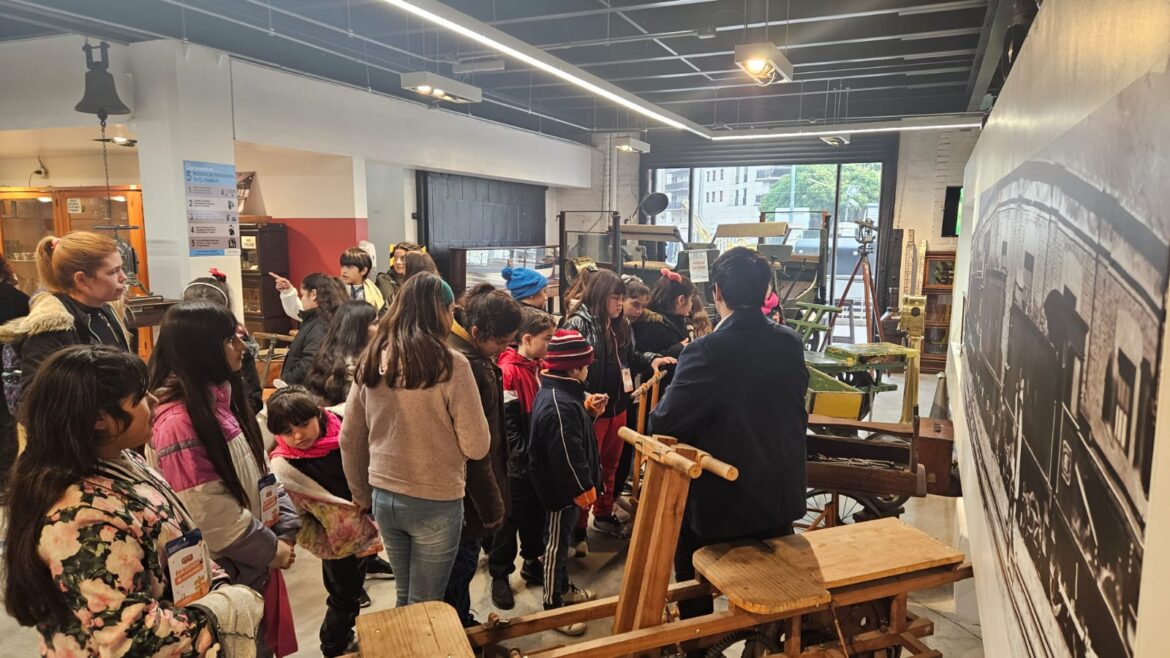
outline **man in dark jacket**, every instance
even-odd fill
[[[739,477],[734,483],[708,475],[692,481],[675,558],[675,574],[680,582],[694,577],[692,555],[701,546],[741,539],[766,538],[792,534],[792,522],[804,515],[806,494],[806,425],[805,395],[808,381],[801,339],[797,333],[767,319],[760,311],[771,276],[769,261],[753,251],[739,246],[722,254],[711,269],[717,308],[722,319],[714,332],[689,344],[681,354],[674,379],[650,420],[652,432],[674,437],[739,468]],[[680,603],[680,615],[685,618],[712,612],[711,598]]]
[[[593,593],[570,584],[567,573],[568,546],[580,509],[586,509],[595,501],[602,479],[599,454],[593,431],[593,417],[604,411],[606,400],[603,395],[586,395],[583,384],[594,356],[594,350],[578,331],[561,329],[551,339],[545,361],[548,370],[542,374],[540,391],[536,395],[532,412],[529,452],[529,472],[538,497],[547,512],[543,583],[545,610],[592,599]],[[566,635],[582,635],[586,630],[584,623],[574,623],[555,629]]]

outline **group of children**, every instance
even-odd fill
[[[585,528],[592,509],[595,530],[628,537],[628,517],[615,508],[615,497],[629,474],[629,455],[616,433],[626,422],[635,377],[671,363],[702,323],[694,286],[682,276],[666,272],[653,289],[603,270],[584,275],[561,324],[545,310],[547,279],[531,269],[505,268],[506,292],[485,284],[468,290],[459,301],[418,245],[398,244],[390,271],[370,281],[372,258],[356,247],[341,255],[341,281],[320,273],[305,277],[299,292],[285,279],[275,278],[287,308],[303,323],[284,365],[283,385],[263,404],[247,333],[232,313],[224,276],[216,271],[187,285],[185,300],[166,312],[141,396],[159,400],[145,457],[166,479],[161,485],[201,535],[199,542],[230,581],[263,594],[263,625],[254,639],[259,655],[286,655],[296,648],[282,572],[294,563],[298,546],[320,557],[328,608],[320,630],[321,652],[328,657],[353,651],[353,624],[365,596],[362,582],[370,570],[396,575],[397,605],[444,599],[472,626],[469,589],[481,549],[487,552],[493,604],[504,610],[515,605],[509,578],[519,552],[523,580],[541,585],[546,609],[588,600],[594,595],[568,580],[567,557],[586,554]],[[95,630],[71,620],[66,633],[78,641]],[[47,647],[59,640],[60,628],[43,626]],[[557,629],[572,636],[585,632],[583,623]],[[80,581],[57,582],[67,595]],[[31,470],[40,450],[23,465]],[[377,557],[384,548],[390,565]]]

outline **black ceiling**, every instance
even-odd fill
[[[802,122],[891,117],[966,111],[985,92],[977,84],[997,0],[483,0],[443,0],[447,4],[691,120],[712,127],[771,127]],[[451,64],[495,57],[477,45],[412,17],[380,0],[0,0],[0,41],[71,31],[123,43],[160,38],[183,38],[248,59],[390,95],[420,98],[400,89],[397,73],[427,69],[483,87],[485,103],[450,109],[533,130],[582,140],[592,131],[657,128],[655,123],[510,59],[505,71],[453,75]],[[758,88],[735,68],[731,52],[737,43],[767,40],[787,50],[796,72],[794,82]],[[700,40],[695,31],[714,26],[715,37]]]

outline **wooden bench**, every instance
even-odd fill
[[[418,657],[474,658],[475,654],[454,608],[444,602],[424,602],[374,613],[360,615],[357,620],[357,634],[361,658],[395,658]]]

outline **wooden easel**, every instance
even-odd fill
[[[618,436],[635,447],[646,462],[646,474],[643,495],[645,513],[637,514],[614,616],[613,633],[617,634],[662,624],[671,574],[671,566],[680,531],[690,480],[699,477],[703,469],[732,482],[738,477],[737,469],[705,452],[663,436],[647,436],[622,427]]]

